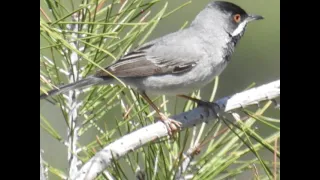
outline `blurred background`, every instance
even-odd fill
[[[231,0],[249,13],[261,15],[266,19],[249,24],[245,34],[238,44],[234,54],[233,54],[231,62],[220,76],[218,89],[215,98],[216,99],[242,91],[254,82],[258,86],[275,80],[280,79],[280,0]],[[207,0],[194,0],[191,4],[187,5],[170,16],[160,21],[148,40],[151,40],[177,30],[187,21],[190,23],[196,15],[200,11],[211,1]],[[43,158],[54,166],[59,167],[67,173],[67,155],[65,146],[47,134],[44,130],[40,128],[40,145],[44,152]],[[66,137],[67,131],[65,122],[61,113],[60,109],[44,101],[40,101],[40,110],[43,115],[48,118],[54,128],[64,137]],[[82,143],[87,143],[93,140],[97,132],[93,129],[80,139]],[[213,84],[210,84],[202,89],[201,98],[205,100],[209,99]],[[169,0],[167,12],[186,2],[186,0]],[[279,119],[280,111],[271,109],[266,115]],[[174,112],[173,108],[175,104],[169,102],[175,102],[175,99],[170,97],[169,100],[168,111],[172,113]],[[161,1],[154,6],[151,10],[157,12],[159,7],[161,9],[166,1]],[[120,114],[120,107],[119,111],[115,110],[109,113],[117,114]],[[268,129],[262,129],[261,134],[267,133]],[[179,99],[181,106],[185,101]],[[181,111],[182,107],[178,107],[177,112]],[[244,175],[243,179],[246,179]]]

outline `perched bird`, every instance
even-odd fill
[[[219,1],[215,1],[208,4],[195,18],[192,22],[189,27],[166,35],[146,43],[130,52],[122,57],[114,63],[104,69],[109,72],[127,84],[135,88],[156,111],[160,116],[160,118],[167,126],[169,134],[181,126],[181,123],[165,116],[149,98],[147,94],[154,94],[177,95],[189,99],[193,99],[183,94],[199,89],[209,83],[224,70],[226,66],[230,61],[236,45],[244,33],[248,23],[254,20],[264,19],[260,15],[247,14],[241,7],[229,2]],[[46,94],[41,94],[40,99],[66,92],[71,90],[88,87],[95,85],[118,84],[116,80],[103,70],[99,70],[95,74],[73,83],[62,86],[57,89],[53,89]]]

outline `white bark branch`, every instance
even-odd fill
[[[40,150],[40,180],[46,180],[47,179],[46,176],[45,169],[43,165],[43,161],[41,153],[41,148]]]
[[[69,172],[69,176],[71,177],[76,175],[78,171],[77,165],[81,163],[77,157],[77,145],[79,137],[78,132],[80,127],[78,117],[78,111],[80,102],[78,100],[79,90],[73,90],[69,91],[67,99],[67,106],[66,110],[68,114],[68,121],[69,127],[68,132],[68,152]],[[79,69],[79,62],[82,58],[75,52],[71,52],[70,57],[71,64],[69,76],[69,82],[71,83],[78,80],[82,79]],[[75,33],[72,33],[70,41],[71,46],[75,48],[80,50],[81,48],[77,40],[75,39],[79,38],[79,34]],[[72,21],[76,22],[81,21],[81,13],[79,12],[72,15]],[[67,28],[75,32],[79,30],[79,24],[75,24],[73,25],[69,25]]]
[[[175,180],[185,180],[185,179],[182,175],[187,169],[194,157],[194,153],[195,149],[193,148],[189,148],[186,154],[187,155],[183,154],[183,155],[185,159],[184,160],[180,166],[177,173],[176,172]],[[194,147],[196,147],[195,145]]]
[[[71,179],[90,180],[96,177],[114,161],[122,157],[131,151],[133,151],[154,140],[168,135],[166,127],[162,122],[158,121],[158,122],[142,128],[136,131],[126,135],[115,141],[104,148],[99,152],[84,165],[75,177]],[[268,84],[239,93],[221,99],[215,102],[221,107],[212,106],[213,109],[220,114],[223,113],[260,102],[266,100],[271,100],[280,96],[280,80],[277,80]],[[212,109],[200,106],[195,109],[170,117],[182,123],[182,129],[190,127],[203,122],[208,122],[216,119],[216,116]]]

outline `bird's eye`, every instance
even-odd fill
[[[241,21],[241,15],[240,14],[236,14],[235,16],[234,14],[234,20],[237,24],[238,23]]]

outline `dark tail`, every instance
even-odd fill
[[[71,90],[79,89],[87,87],[98,84],[104,81],[104,79],[98,77],[90,76],[86,78],[79,81],[62,86],[57,89],[54,89],[48,92],[40,95],[40,100],[43,99],[48,98],[46,97],[57,95],[62,93],[67,92]]]

